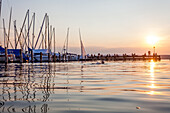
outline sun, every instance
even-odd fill
[[[147,39],[147,43],[153,45],[154,45],[159,41],[159,37],[152,35],[153,36],[148,36]]]

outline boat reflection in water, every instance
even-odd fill
[[[65,112],[74,113],[90,112],[97,113],[115,113],[119,112],[134,113],[140,112],[157,113],[163,112],[164,113],[168,113],[169,111],[170,98],[169,97],[170,93],[169,89],[170,83],[169,84],[170,75],[169,77],[170,69],[170,61],[152,62],[154,61],[149,62],[137,61],[133,62],[129,61],[125,62],[118,61],[114,62],[106,62],[103,64],[99,65],[92,62],[87,62],[79,63],[81,62],[61,63],[42,63],[10,64],[6,65],[4,64],[0,65],[0,113],[15,113],[13,112],[21,113],[67,113]]]

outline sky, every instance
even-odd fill
[[[169,47],[170,49],[170,12],[170,0],[2,0],[2,5],[1,24],[0,22],[1,29],[0,36],[1,40],[0,42],[3,46],[3,29],[2,18],[5,18],[6,29],[8,29],[8,25],[10,9],[11,6],[13,10],[12,17],[12,21],[10,39],[14,43],[13,34],[13,21],[16,20],[18,28],[21,28],[27,9],[31,10],[30,11],[30,18],[35,11],[36,17],[36,38],[37,36],[45,13],[49,14],[50,21],[50,25],[55,26],[56,34],[56,50],[60,52],[65,40],[68,26],[70,28],[69,41],[69,51],[71,52],[80,53],[79,28],[81,29],[81,33],[83,42],[87,53],[101,53],[105,54],[110,53],[110,54],[115,53],[119,54],[126,53],[128,54],[133,53],[142,54],[148,51],[153,51],[153,45],[148,44],[146,40],[147,36],[153,35],[159,37],[159,41],[154,45],[158,54],[170,54]]]

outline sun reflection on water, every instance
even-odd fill
[[[154,75],[155,71],[155,62],[152,60],[151,59],[150,66],[150,80],[151,78],[150,82],[149,80],[150,84],[148,87],[152,90],[148,92],[148,94],[153,95],[157,94],[158,93],[153,90],[156,88],[157,88],[155,84],[155,73]]]

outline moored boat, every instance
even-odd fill
[[[47,49],[34,49],[33,51],[34,61],[36,62],[40,62],[41,61],[40,57],[42,52],[42,62],[48,62],[49,61],[48,57],[48,53],[50,53],[50,61],[52,61],[51,51],[50,51]]]

